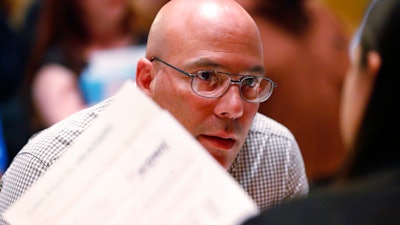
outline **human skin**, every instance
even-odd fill
[[[236,2],[227,0],[215,1],[203,0],[194,2],[182,0],[174,0],[166,5],[157,16],[149,34],[146,57],[138,61],[136,80],[138,86],[162,107],[168,110],[207,150],[224,168],[228,169],[238,154],[245,141],[252,121],[258,110],[259,103],[249,103],[241,99],[238,85],[231,85],[225,94],[218,98],[205,98],[197,95],[192,91],[190,78],[157,61],[150,62],[151,57],[157,57],[190,73],[202,70],[215,70],[237,74],[251,74],[258,75],[264,72],[263,63],[263,52],[259,32],[256,25],[249,15]]]
[[[361,121],[365,112],[366,106],[370,98],[372,92],[372,88],[381,63],[380,55],[374,51],[369,52],[367,55],[367,66],[361,66],[360,61],[360,46],[354,49],[352,61],[347,75],[345,79],[344,87],[341,104],[340,117],[341,133],[346,149],[353,149],[355,142],[356,136],[360,128]]]

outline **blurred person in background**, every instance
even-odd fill
[[[139,35],[133,25],[137,17],[128,0],[41,0],[35,32],[36,38],[32,47],[32,52],[28,64],[25,91],[30,110],[33,133],[49,126],[71,114],[87,106],[79,86],[79,76],[87,64],[91,54],[99,50],[132,46],[145,43],[146,35]]]
[[[345,153],[339,131],[339,120],[338,120],[340,96],[344,76],[349,65],[347,50],[349,39],[343,22],[328,8],[319,1],[311,0],[236,0],[241,4],[251,13],[260,29],[263,43],[267,74],[278,83],[279,88],[267,103],[262,103],[258,111],[282,123],[292,131],[298,141],[304,160],[308,177],[311,187],[329,183],[336,174],[345,157]]]
[[[343,225],[352,224],[375,225],[398,225],[400,221],[400,160],[398,135],[396,131],[400,125],[400,95],[398,86],[400,82],[400,71],[398,55],[400,51],[400,0],[373,0],[355,37],[351,50],[351,67],[346,77],[342,98],[340,114],[341,133],[348,156],[335,185],[315,191],[304,199],[298,200],[269,209],[262,214],[243,224],[252,225],[270,224],[279,225],[283,224],[298,225],[320,224],[329,225],[339,224]]]

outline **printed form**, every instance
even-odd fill
[[[111,104],[94,123],[20,199],[3,214],[10,225],[80,225],[95,224],[116,225],[124,224],[147,225],[163,224],[174,225],[237,225],[247,218],[258,213],[257,205],[238,184],[177,121],[174,117],[160,107],[138,89],[130,80],[121,89]]]

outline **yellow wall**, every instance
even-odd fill
[[[342,18],[347,25],[350,32],[354,32],[360,22],[361,22],[362,16],[369,2],[369,0],[320,0],[330,7],[340,18]]]

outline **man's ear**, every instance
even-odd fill
[[[151,93],[151,82],[153,81],[154,75],[154,68],[152,62],[146,58],[143,58],[138,61],[137,65],[136,74],[136,85],[143,91],[148,95],[152,94]]]
[[[369,51],[367,55],[367,64],[368,73],[371,77],[375,79],[381,66],[381,57],[378,52],[374,51]]]

